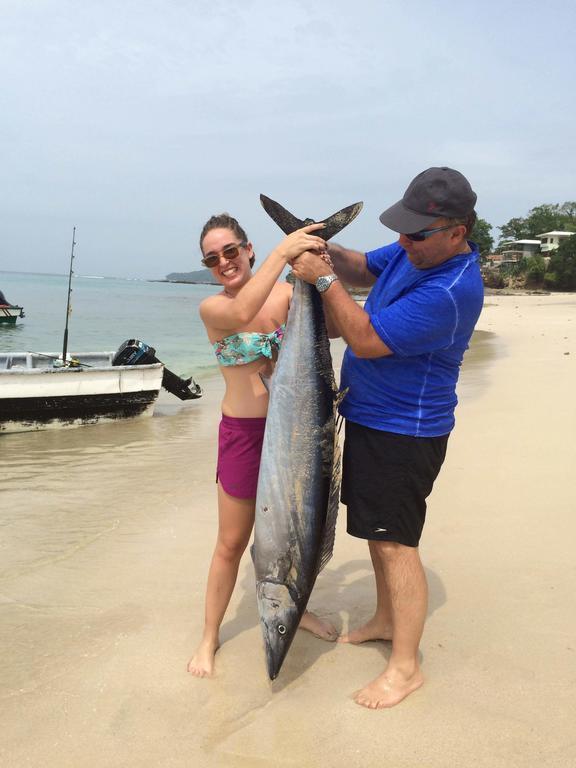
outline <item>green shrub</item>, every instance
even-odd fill
[[[576,235],[565,239],[556,250],[552,253],[549,266],[550,271],[555,273],[557,289],[562,290],[571,291],[576,290]]]
[[[558,282],[556,273],[552,272],[546,272],[544,276],[544,287],[550,290],[558,290]]]
[[[543,258],[538,255],[536,255],[527,260],[526,277],[526,285],[532,287],[541,286],[544,280],[544,276],[546,272],[546,264]]]
[[[483,272],[483,280],[485,287],[497,289],[498,288],[503,288],[505,284],[504,279],[502,275],[499,270],[495,269],[489,269]]]

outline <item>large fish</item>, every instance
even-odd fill
[[[257,599],[270,679],[276,678],[298,627],[317,576],[332,555],[340,487],[340,459],[336,430],[338,391],[335,381],[321,298],[314,286],[296,279],[283,342],[272,380],[257,492],[254,544],[252,552],[255,567]],[[299,220],[277,203],[261,195],[263,207],[286,234],[313,222],[309,219]],[[361,202],[342,210],[325,220],[326,228],[315,233],[327,241],[355,218],[362,208]]]

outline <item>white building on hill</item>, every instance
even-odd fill
[[[501,243],[498,248],[498,253],[489,258],[494,264],[516,262],[523,258],[528,258],[540,254],[544,255],[545,260],[549,260],[550,252],[558,248],[561,241],[576,234],[576,232],[564,231],[551,231],[537,235],[537,239],[522,239]]]
[[[535,255],[540,252],[541,240],[523,239],[514,241],[504,242],[499,248],[501,258],[500,261],[505,262],[517,261],[523,258],[527,258]]]
[[[575,234],[574,232],[564,231],[550,231],[552,232],[547,232],[537,235],[541,243],[541,252],[543,253],[557,249],[559,246],[561,241]]]

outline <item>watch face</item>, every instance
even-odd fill
[[[331,275],[322,276],[317,279],[315,284],[318,291],[322,292],[326,291],[329,286],[336,280],[338,279],[336,275],[333,274]]]

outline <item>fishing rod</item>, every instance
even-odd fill
[[[73,231],[69,275],[67,303],[66,318],[63,343],[62,364],[66,366],[66,359],[68,339],[68,324],[71,311],[71,283],[73,272],[74,246],[75,246],[75,231],[76,227],[74,225]]]
[[[52,355],[44,353],[37,352],[33,352],[28,349],[27,354],[32,354],[49,359],[57,361],[63,359],[56,355]],[[95,367],[94,365],[78,361],[72,357],[70,359],[70,366],[75,367],[73,366],[90,367]]]

